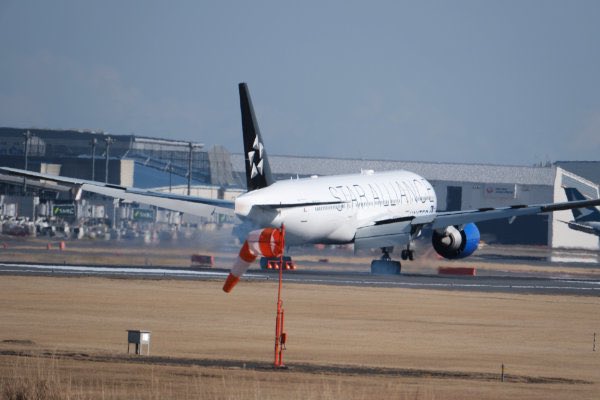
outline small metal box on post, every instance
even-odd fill
[[[150,331],[136,330],[127,330],[128,334],[128,355],[130,352],[130,345],[133,344],[135,345],[135,354],[139,355],[142,354],[143,349],[142,346],[145,345],[147,346],[147,350],[146,354],[149,355],[150,351],[150,343],[151,333]]]

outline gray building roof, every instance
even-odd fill
[[[332,158],[303,157],[295,156],[280,156],[268,155],[273,173],[281,177],[285,175],[293,176],[328,175],[357,173],[364,169],[377,171],[396,170],[400,169],[412,171],[432,181],[448,181],[486,183],[500,183],[553,186],[556,172],[554,166],[544,167],[514,166],[478,164],[435,163],[406,161],[368,160]],[[244,172],[244,156],[240,154],[231,154],[232,169],[237,172]]]

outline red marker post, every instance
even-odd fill
[[[277,311],[276,318],[275,337],[274,360],[274,368],[285,368],[285,365],[283,361],[283,352],[286,348],[287,335],[284,331],[284,313],[282,297],[282,278],[284,266],[285,233],[285,228],[282,224],[281,231],[281,238],[282,244],[281,249],[279,271],[278,291],[277,298]]]

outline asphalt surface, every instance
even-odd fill
[[[385,275],[374,275],[362,272],[337,271],[333,269],[329,271],[294,270],[284,272],[284,282],[306,284],[377,287],[458,291],[562,295],[600,296],[600,279],[588,278],[556,278],[506,275],[466,276],[425,275],[419,274]],[[94,276],[144,279],[216,280],[223,282],[229,271],[224,269],[158,268],[149,267],[60,265],[12,263],[0,263],[0,275],[85,276]],[[260,281],[275,280],[279,277],[277,271],[266,271],[251,269],[244,276],[243,280]]]

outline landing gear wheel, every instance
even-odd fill
[[[391,258],[389,252],[393,251],[393,247],[381,247],[382,255],[379,260],[373,260],[371,263],[371,274],[397,275],[401,273],[401,265],[399,261],[393,261]]]
[[[371,274],[390,275],[399,275],[401,272],[401,264],[399,261],[387,260],[373,260],[371,263]]]
[[[415,257],[415,251],[409,248],[408,246],[408,248],[401,251],[401,259],[404,260],[408,260],[413,261]]]
[[[390,258],[389,252],[387,248],[382,248],[382,251],[383,253],[380,259],[382,261],[391,261],[391,256]]]

